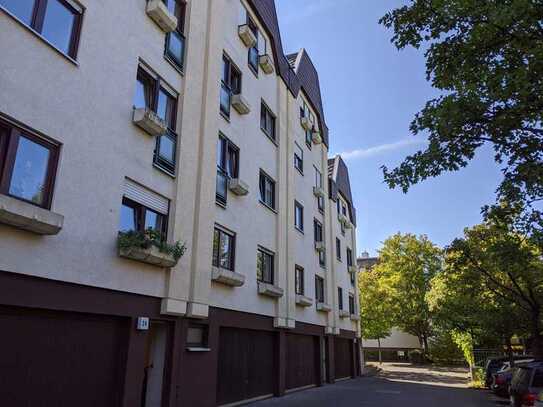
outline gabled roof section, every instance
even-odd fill
[[[259,18],[267,32],[271,40],[271,46],[276,67],[276,71],[283,80],[295,98],[302,87],[317,114],[322,138],[325,145],[329,147],[328,132],[328,128],[325,121],[321,97],[318,74],[306,51],[302,50],[303,54],[295,71],[291,66],[291,59],[284,54],[282,44],[275,4],[274,0],[247,0],[247,1]],[[288,55],[291,57],[298,54],[298,53]]]
[[[348,203],[350,207],[352,220],[354,225],[356,226],[356,211],[354,207],[351,190],[350,183],[348,168],[343,160],[340,155],[336,155],[336,156],[328,160],[328,175],[331,180],[335,183],[337,190],[343,197]]]

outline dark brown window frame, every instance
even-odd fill
[[[213,239],[215,239],[215,233],[219,233],[219,247],[220,245],[221,234],[225,235],[229,237],[232,244],[231,245],[229,255],[229,259],[230,267],[223,267],[220,263],[219,259],[220,255],[219,252],[215,252],[214,243],[212,246],[212,265],[216,267],[222,268],[231,271],[235,271],[236,251],[236,233],[233,232],[217,224],[216,223],[214,230]],[[218,249],[220,250],[220,246]]]
[[[305,293],[305,275],[304,277],[305,272],[304,268],[298,265],[295,265],[295,294],[300,295],[304,295]]]
[[[179,101],[179,95],[170,90],[171,86],[164,81],[159,75],[150,73],[150,68],[144,68],[142,62],[139,63],[136,80],[146,84],[151,87],[150,99],[145,101],[147,108],[157,113],[159,96],[161,92],[167,95],[173,102],[172,115],[167,123],[168,129],[165,134],[156,137],[155,149],[153,155],[153,164],[173,176],[175,175],[177,163],[177,158],[178,136],[176,132],[177,118],[177,112]],[[174,153],[174,162],[160,155],[160,145],[162,137],[167,137],[173,142],[175,155]]]
[[[136,226],[135,230],[143,233],[146,231],[145,226],[146,211],[150,211],[163,218],[162,223],[162,229],[156,231],[160,233],[162,241],[165,241],[167,237],[168,225],[169,216],[158,212],[155,209],[149,208],[142,204],[123,196],[122,205],[133,208],[136,214]]]
[[[320,303],[318,302],[324,303],[325,301],[325,282],[323,278],[319,276],[315,275],[315,295],[316,303]]]
[[[82,5],[80,11],[66,0],[57,0],[74,15],[74,19],[70,36],[70,44],[67,54],[50,41],[47,37],[42,34],[43,27],[48,0],[34,0],[33,10],[30,25],[20,19],[8,9],[0,5],[0,10],[5,10],[9,15],[14,17],[19,22],[30,29],[46,42],[49,45],[62,54],[74,60],[77,59],[78,48],[80,39],[83,15],[85,11],[85,9]]]
[[[343,310],[343,291],[342,287],[338,287],[338,308],[339,310]]]
[[[260,126],[260,128],[264,133],[273,143],[277,145],[277,137],[276,120],[276,116],[265,102],[261,100]],[[266,123],[268,120],[271,120],[272,126],[271,135],[268,131],[264,125],[263,127],[263,118]]]
[[[60,144],[40,136],[28,130],[4,120],[0,120],[0,193],[48,210],[51,208],[60,152]],[[19,140],[21,136],[48,149],[50,154],[45,176],[45,186],[43,203],[40,205],[32,201],[10,194],[9,189],[11,184]]]
[[[304,153],[303,149],[298,143],[294,142],[294,147],[295,145],[294,152],[294,166],[300,173],[302,176],[304,173]],[[297,154],[301,152],[301,157]],[[297,153],[296,149],[300,149]]]
[[[230,119],[231,107],[231,103],[232,95],[239,94],[242,92],[243,79],[241,70],[237,66],[226,52],[223,52],[222,63],[223,63],[221,71],[221,90],[227,92],[229,101],[228,106],[228,111],[224,110],[221,102],[221,98],[219,97],[220,108],[220,112],[223,117],[228,120]],[[225,69],[225,63],[228,67],[227,81],[223,77]],[[236,76],[239,78],[237,83],[232,79]],[[236,83],[236,86],[232,85]]]
[[[257,25],[254,21],[247,12],[246,17],[246,23],[257,39],[256,44],[248,49],[248,64],[249,68],[257,78],[258,77],[259,69],[259,49],[258,45],[259,37],[259,30]],[[256,65],[251,64],[251,52],[256,52]]]
[[[257,251],[257,281],[273,285],[275,280],[275,253],[261,246],[258,246]],[[264,275],[264,270],[258,270],[258,256],[265,256],[265,258],[271,259],[271,278],[267,279]]]
[[[226,143],[221,156],[221,164],[217,163],[217,177],[224,177],[227,184],[229,179],[239,177],[239,169],[240,149],[227,137],[221,132],[219,132],[219,141]],[[222,206],[226,206],[227,203],[228,187],[227,185],[225,196],[220,195],[216,187],[216,203]],[[233,169],[227,167],[231,161],[230,160],[231,152],[235,153],[236,160],[235,161],[235,165]]]
[[[352,250],[348,247],[346,247],[346,256],[347,266],[349,267],[353,266],[353,261]]]
[[[341,247],[341,241],[337,236],[336,239],[336,259],[341,262],[342,262]]]
[[[304,233],[304,206],[299,202],[295,200],[294,203],[294,223],[295,229],[302,233]],[[297,209],[301,210],[301,225],[298,225],[296,220],[297,216]]]
[[[354,315],[355,313],[355,299],[353,294],[349,294],[349,311],[350,315]]]
[[[187,332],[186,347],[199,348],[208,348],[209,338],[209,324],[194,322],[190,321],[187,327]],[[194,342],[189,342],[188,338],[190,329],[202,329],[202,341],[198,343]]]
[[[277,193],[275,180],[264,171],[261,168],[259,175],[259,195],[260,193],[259,199],[261,203],[275,212],[276,210],[276,205],[277,199],[276,195]],[[271,204],[266,201],[265,187],[265,182],[268,181],[272,187],[272,200]],[[264,180],[264,185],[263,183]]]
[[[179,16],[176,15],[178,22],[176,29],[166,35],[164,55],[167,60],[172,63],[175,68],[182,72],[184,71],[185,58],[186,50],[186,39],[184,33],[185,28],[186,10],[187,4],[185,0],[165,0],[168,7],[167,2],[172,1],[176,3],[180,4],[180,11]],[[170,51],[169,46],[171,39],[172,35],[178,35],[182,44],[182,49],[183,55],[181,55],[181,61],[177,60],[177,56],[173,55]]]

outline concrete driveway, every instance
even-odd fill
[[[412,366],[407,364],[383,364],[381,373],[373,377],[366,377],[342,381],[335,384],[289,394],[284,397],[265,400],[252,404],[256,407],[277,406],[309,406],[313,407],[328,406],[338,407],[349,406],[384,407],[484,407],[497,406],[496,401],[491,399],[488,392],[480,390],[471,390],[466,387],[468,373],[466,369],[458,368],[433,368]]]

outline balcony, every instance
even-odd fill
[[[274,72],[274,68],[273,63],[271,57],[267,54],[263,55],[259,55],[259,62],[260,66],[265,73],[267,74],[271,74]]]
[[[323,312],[327,312],[327,313],[331,311],[332,309],[332,308],[329,304],[322,302],[318,302],[316,308],[317,306],[317,311]]]
[[[338,221],[342,224],[343,224],[346,229],[350,229],[351,227],[351,223],[349,219],[345,214],[341,213],[339,213],[338,216]]]
[[[297,294],[296,297],[296,304],[303,307],[308,307],[312,305],[313,303],[313,302],[312,298],[299,294]]]
[[[243,24],[245,25],[240,25],[238,28],[238,34],[240,38],[244,44],[247,48],[251,48],[255,46],[257,42],[257,39],[255,35],[247,24]]]
[[[152,136],[158,136],[164,134],[167,130],[167,124],[153,111],[147,108],[136,108],[133,112],[133,121],[137,126],[141,128],[145,131]]]
[[[324,198],[326,197],[326,193],[323,187],[313,187],[313,193],[316,197],[320,198]]]
[[[312,140],[313,144],[317,145],[322,143],[322,138],[320,132],[316,131],[313,131],[312,134]]]
[[[40,235],[55,235],[59,233],[63,226],[64,217],[61,215],[37,206],[6,195],[0,194],[0,223],[5,224]]]
[[[268,296],[274,298],[279,298],[283,296],[284,292],[285,291],[281,288],[272,284],[266,283],[259,281],[258,284],[258,293],[262,295]]]
[[[231,192],[239,196],[243,196],[248,194],[249,192],[249,187],[247,183],[238,178],[233,178],[228,180],[228,186]]]
[[[212,281],[234,287],[238,287],[243,286],[245,280],[245,276],[241,274],[222,268],[217,267],[213,267],[212,272]]]
[[[313,124],[309,119],[308,117],[301,117],[301,125],[304,129],[305,130],[311,130],[313,126]]]
[[[163,253],[159,251],[157,247],[152,246],[148,248],[137,247],[123,248],[118,248],[118,253],[119,257],[125,258],[152,265],[160,267],[165,267],[169,268],[174,267],[177,263],[177,261],[172,254]]]
[[[339,310],[339,317],[343,319],[346,318],[350,317],[350,315],[348,311],[346,310]]]
[[[167,7],[162,0],[150,0],[147,4],[146,11],[150,18],[166,33],[172,32],[177,29],[178,22],[177,18],[171,13],[169,11]]]
[[[232,95],[231,100],[232,105],[237,112],[242,115],[247,114],[251,111],[251,110],[250,106],[247,100],[240,94],[234,94],[236,95]]]

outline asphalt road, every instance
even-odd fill
[[[382,373],[374,377],[365,377],[338,382],[334,384],[289,394],[284,397],[265,400],[253,404],[254,407],[279,406],[308,406],[312,407],[329,406],[337,407],[350,406],[383,407],[494,407],[507,405],[505,400],[498,400],[491,397],[487,391],[470,389],[466,387],[467,373],[464,369],[432,368],[424,368],[398,364],[386,364]]]

